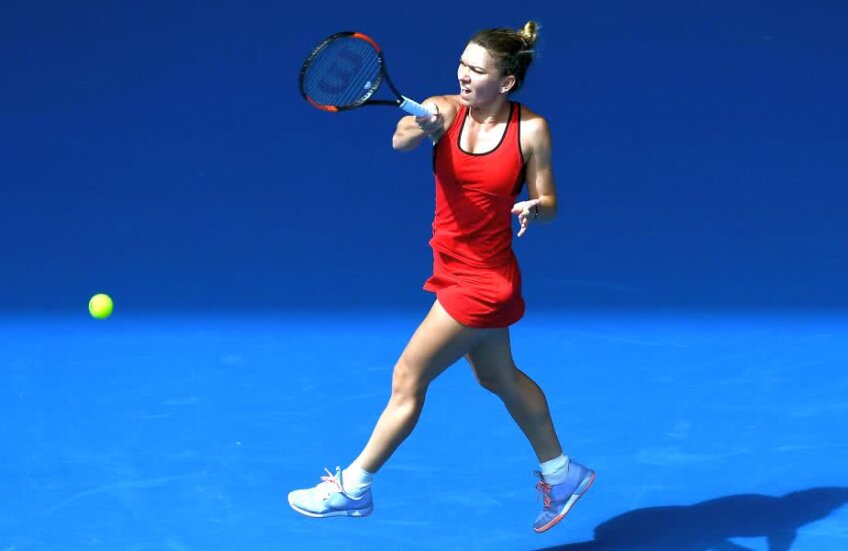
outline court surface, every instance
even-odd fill
[[[235,316],[137,316],[119,313],[102,323],[83,315],[0,319],[1,370],[0,551],[87,549],[166,550],[400,549],[595,550],[605,549],[734,550],[848,550],[848,315],[806,313],[530,313],[511,332],[517,363],[545,389],[566,453],[597,470],[595,485],[564,522],[546,534],[534,535],[530,526],[537,512],[533,452],[496,397],[479,388],[463,361],[434,382],[418,428],[375,479],[375,513],[367,519],[308,519],[288,509],[287,491],[316,484],[325,467],[344,466],[359,452],[387,398],[392,364],[424,313]]]

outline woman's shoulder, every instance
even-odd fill
[[[547,120],[542,116],[525,105],[521,103],[521,116],[520,121],[522,133],[527,133],[533,135],[538,135],[542,137],[549,135],[550,131]]]
[[[438,95],[426,98],[425,103],[437,104],[440,112],[446,120],[452,120],[456,115],[462,105],[458,95]]]
[[[521,117],[520,121],[522,125],[522,128],[547,128],[547,121],[543,116],[534,111],[524,104],[520,104],[521,108]]]
[[[551,146],[551,131],[545,118],[523,104],[521,104],[521,119],[520,123],[521,133],[521,149],[524,153],[524,157],[527,159],[534,155],[536,151],[542,151],[549,150]]]

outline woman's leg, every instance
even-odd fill
[[[368,442],[354,464],[367,472],[376,473],[414,428],[420,415],[428,386],[436,377],[486,338],[493,330],[467,327],[454,320],[444,309],[437,300],[426,317],[414,333],[394,368],[391,397],[379,419]]]
[[[531,443],[540,463],[546,462],[561,455],[562,450],[554,428],[545,395],[536,383],[516,367],[512,357],[509,332],[508,328],[495,330],[468,352],[466,357],[480,384],[500,397],[511,415]]]
[[[541,478],[536,487],[544,496],[542,510],[533,523],[535,532],[544,532],[562,520],[593,483],[595,476],[593,471],[565,457],[554,429],[546,399],[539,386],[516,367],[512,358],[508,328],[493,333],[469,352],[467,358],[481,385],[499,396],[532,445],[540,463]]]

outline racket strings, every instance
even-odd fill
[[[380,80],[381,62],[380,56],[368,42],[354,37],[347,37],[334,40],[326,45],[312,59],[304,72],[302,82],[303,92],[315,102],[321,105],[330,105],[340,107],[355,106],[364,101],[373,94]]]

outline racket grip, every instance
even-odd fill
[[[399,107],[408,113],[418,117],[431,116],[435,114],[435,112],[419,103],[405,96],[401,96],[402,101],[399,105]]]

